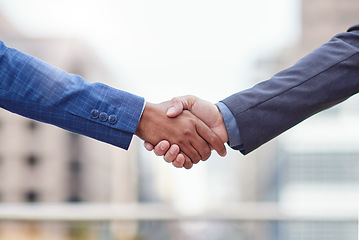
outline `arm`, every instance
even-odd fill
[[[241,140],[235,145],[231,145],[234,149],[241,150],[242,154],[247,154],[254,150],[263,144],[307,118],[321,111],[337,104],[355,94],[359,91],[359,25],[351,27],[347,32],[336,35],[333,39],[299,61],[292,67],[277,74],[270,79],[260,83],[252,88],[235,94],[221,101],[231,112],[236,121],[236,126],[239,130],[237,138]],[[176,159],[166,151],[166,143],[161,142],[162,148],[156,146],[155,150],[157,154],[164,154],[171,159]],[[175,115],[180,113],[182,107],[173,103],[175,107]],[[227,119],[225,123],[228,130],[230,123]],[[147,150],[152,150],[152,146],[146,145]],[[206,123],[207,116],[201,119]],[[184,110],[186,105],[182,104]]]
[[[359,91],[359,33],[358,29],[359,25],[356,25],[344,33],[339,34],[329,41],[299,61],[293,66],[277,74],[267,81],[262,82],[250,89],[235,94],[227,98],[222,101],[231,111],[236,119],[243,145],[242,153],[247,154],[273,138],[311,116],[323,110],[333,106],[345,100]],[[239,145],[233,148],[238,149]]]
[[[211,133],[201,121],[195,119],[189,114],[178,119],[168,119],[160,108],[163,104],[155,107],[148,102],[144,108],[144,99],[129,93],[115,89],[100,83],[88,83],[80,76],[67,73],[48,64],[34,57],[5,46],[4,43],[0,42],[0,107],[29,118],[52,124],[70,131],[91,137],[125,149],[129,147],[134,132],[144,140],[157,144],[164,137],[172,143],[178,143],[193,161],[207,158],[210,154],[210,148],[203,138],[199,134],[207,138],[209,143],[222,152],[225,146],[219,146],[220,140],[215,134]],[[183,131],[179,126],[177,132],[171,131],[174,127],[169,124],[176,124],[185,128],[184,124],[194,132]],[[155,121],[157,126],[166,126],[166,129],[153,128]],[[197,141],[192,143],[192,139]]]
[[[0,107],[29,118],[52,124],[70,131],[88,136],[111,144],[126,149],[128,148],[139,121],[144,103],[144,99],[140,97],[115,89],[100,83],[88,83],[80,76],[69,74],[46,63],[34,57],[11,48],[8,48],[0,41]]]

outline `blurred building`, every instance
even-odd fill
[[[202,176],[196,178],[195,182],[205,179],[207,183],[203,188],[212,190],[204,191],[205,199],[212,203],[219,199],[226,203],[231,201],[252,202],[275,202],[292,212],[310,209],[312,205],[327,206],[328,211],[337,211],[335,206],[346,204],[350,205],[357,204],[356,196],[359,179],[358,149],[359,138],[355,131],[359,116],[359,99],[355,97],[342,104],[309,119],[277,138],[264,145],[243,159],[236,159],[237,163],[227,162],[228,167],[221,163],[216,165],[211,158],[211,164],[215,169],[206,169]],[[336,34],[345,31],[351,26],[359,22],[359,2],[355,0],[302,0],[300,4],[301,20],[297,30],[298,38],[294,45],[286,47],[278,52],[277,56],[272,55],[259,59],[253,72],[254,83],[268,79],[274,74],[292,65],[301,58],[328,41]],[[206,239],[206,233],[211,232],[209,239],[295,240],[304,239],[354,239],[357,235],[357,226],[355,222],[345,221],[339,222],[329,219],[318,222],[298,222],[278,223],[274,222],[247,223],[240,226],[233,224],[203,222],[192,224],[193,228],[179,224],[175,227],[171,226],[172,234],[166,227],[162,227],[157,223],[152,223],[146,226],[140,224],[140,229],[150,239],[166,239],[172,237],[176,238],[176,231],[189,234],[182,239]],[[154,177],[149,171],[145,174],[141,174],[140,197],[142,201],[155,201],[161,202],[160,192],[156,190]],[[223,180],[217,189],[215,182]],[[229,156],[225,158],[238,158],[238,155]],[[223,174],[216,180],[216,173]],[[288,209],[294,206],[298,206],[298,209]],[[160,235],[151,236],[155,232]],[[231,180],[223,181],[226,177]],[[223,177],[224,171],[227,176]]]
[[[328,207],[328,211],[336,212],[336,206],[343,205],[357,205],[357,191],[359,184],[359,147],[359,131],[357,124],[359,117],[359,97],[353,97],[345,102],[310,118],[264,146],[264,148],[254,154],[253,158],[263,155],[267,149],[274,149],[275,153],[265,160],[265,167],[258,161],[252,166],[260,177],[254,181],[256,188],[250,195],[253,200],[268,200],[275,201],[284,206],[290,205],[298,206],[297,211],[300,211],[300,206],[315,205]],[[267,79],[272,75],[292,65],[301,58],[328,41],[338,33],[346,31],[350,26],[359,23],[359,2],[355,0],[301,0],[302,13],[301,27],[298,31],[300,38],[296,45],[285,48],[274,58],[261,59],[257,64],[257,82]],[[353,222],[328,222],[303,222],[278,224],[266,233],[274,239],[283,239],[287,240],[302,239],[353,239],[357,237],[357,224]]]
[[[132,150],[127,152],[92,139],[74,134],[56,127],[31,120],[0,109],[0,202],[26,202],[30,203],[45,202],[107,202],[126,203],[136,201],[137,197],[136,182],[136,170],[137,154]],[[31,39],[21,35],[0,13],[0,31],[1,39],[6,45],[35,56],[47,62],[68,72],[78,74],[90,82],[99,81],[117,87],[112,75],[86,44],[74,39]],[[70,229],[63,224],[32,224],[24,226],[2,222],[0,226],[0,239],[21,239],[22,232],[34,238],[43,237],[38,239],[66,239]],[[47,236],[47,232],[52,234]]]
[[[127,152],[85,137],[79,136],[57,128],[21,117],[0,109],[0,202],[110,202],[119,203],[138,202],[142,203],[155,202],[185,206],[186,213],[195,214],[202,211],[201,206],[208,206],[212,203],[222,203],[224,207],[232,201],[259,203],[273,201],[284,207],[297,206],[296,212],[308,204],[328,205],[328,211],[335,211],[338,204],[356,204],[359,170],[357,160],[359,156],[356,126],[359,119],[358,98],[354,97],[342,104],[309,119],[240,160],[237,153],[231,152],[225,160],[212,158],[211,167],[200,166],[195,175],[179,172],[174,173],[161,163],[160,167],[143,156],[139,162],[135,150]],[[274,221],[253,222],[217,221],[162,222],[147,220],[138,225],[130,223],[119,229],[120,234],[132,237],[118,239],[131,239],[136,231],[147,239],[227,239],[275,240],[324,239],[354,239],[357,234],[357,223],[344,221],[298,222],[278,223]],[[301,0],[301,25],[297,30],[300,37],[295,45],[287,47],[274,56],[260,59],[255,66],[254,82],[264,81],[279,71],[288,67],[338,33],[359,22],[359,2],[355,0]],[[22,35],[0,15],[0,37],[7,45],[36,56],[66,71],[79,74],[89,81],[101,81],[118,88],[112,76],[93,52],[82,42],[72,39],[30,39]],[[0,240],[5,239],[109,239],[107,232],[112,225],[86,227],[52,222],[17,224],[13,222],[0,222]],[[188,184],[188,190],[179,189],[175,183],[179,180]]]

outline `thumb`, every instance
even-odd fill
[[[183,106],[182,101],[181,101],[177,98],[173,98],[170,102],[170,106],[167,111],[167,117],[175,117],[181,114],[183,110]]]

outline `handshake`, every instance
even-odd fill
[[[146,150],[154,150],[157,155],[164,155],[166,162],[172,162],[175,167],[184,167],[188,169],[201,160],[207,160],[214,148],[222,157],[226,155],[225,142],[230,142],[231,148],[238,150],[245,155],[314,114],[337,104],[359,92],[359,25],[355,25],[346,32],[337,35],[331,40],[300,60],[291,67],[278,73],[271,78],[243,91],[234,94],[224,99],[218,106],[192,96],[177,97],[170,101],[157,104],[146,103],[139,121],[137,121],[141,113],[143,98],[97,83],[90,84],[79,76],[64,72],[45,63],[38,59],[6,46],[0,40],[0,107],[29,118],[56,125],[67,130],[88,136],[126,149],[130,143],[133,133],[145,141]],[[103,118],[90,114],[93,109],[104,113]],[[120,120],[114,115],[111,121],[107,116],[106,111],[110,114],[117,114]]]
[[[154,150],[155,154],[161,156],[163,155],[166,162],[171,162],[176,167],[189,169],[201,160],[205,161],[210,157],[212,149],[216,150],[219,155],[226,156],[226,150],[224,143],[228,141],[228,135],[222,115],[216,105],[193,96],[176,97],[169,101],[158,104],[146,103],[142,116],[138,124],[135,134],[145,141],[145,148],[150,151]]]
[[[359,92],[359,24],[352,27],[346,32],[338,34],[331,40],[303,58],[291,67],[278,73],[268,80],[260,83],[246,90],[234,94],[222,100],[225,105],[215,105],[192,96],[179,97],[160,104],[146,104],[135,134],[145,141],[146,150],[154,150],[157,155],[164,155],[166,162],[172,162],[175,167],[191,168],[193,164],[209,158],[212,149],[215,149],[221,157],[226,155],[224,143],[230,141],[230,146],[244,154],[249,153],[268,141],[313,115],[345,100]]]

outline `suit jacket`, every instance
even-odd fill
[[[52,124],[70,131],[91,137],[111,144],[122,148],[127,149],[134,133],[141,115],[144,104],[144,99],[126,92],[118,90],[100,83],[88,83],[81,77],[77,75],[69,74],[46,63],[34,57],[18,51],[14,49],[6,47],[4,43],[0,41],[0,107],[29,118]]]
[[[346,32],[339,34],[323,45],[299,61],[291,67],[277,74],[267,81],[262,82],[250,89],[235,94],[221,101],[230,109],[235,118],[240,132],[240,136],[243,144],[242,153],[247,154],[278,135],[307,118],[319,112],[343,101],[359,91],[359,25],[355,25]],[[240,145],[233,148],[239,149]]]

